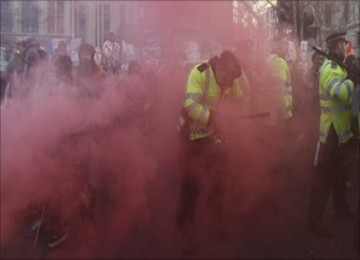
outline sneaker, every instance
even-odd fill
[[[64,234],[59,236],[55,235],[50,238],[48,242],[47,240],[47,247],[51,249],[56,247],[62,244],[67,239],[68,235],[66,233]]]
[[[332,230],[321,222],[316,222],[318,223],[309,226],[309,231],[314,234],[320,237],[325,238],[331,238],[333,237],[333,233]]]

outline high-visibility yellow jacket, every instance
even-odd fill
[[[185,96],[183,111],[179,119],[178,126],[178,131],[183,131],[183,127],[189,127],[188,131],[189,133],[189,140],[193,141],[210,136],[214,133],[214,129],[209,129],[208,124],[212,111],[216,110],[218,104],[224,97],[229,98],[238,98],[244,95],[249,89],[248,81],[242,76],[234,81],[234,84],[223,93],[222,92],[216,81],[214,72],[207,60],[206,62],[196,65],[191,71],[188,78]]]
[[[338,143],[343,144],[353,137],[353,134],[351,130],[351,97],[354,89],[354,85],[352,81],[346,78],[347,74],[346,70],[333,61],[326,58],[320,70],[319,90],[320,102],[320,136],[319,141],[322,143],[326,143],[327,137],[332,124],[338,137]]]
[[[271,54],[267,60],[266,64],[269,71],[269,79],[265,79],[267,83],[270,84],[270,88],[276,91],[280,91],[281,99],[283,110],[283,115],[285,119],[290,119],[293,115],[292,111],[293,105],[292,89],[290,71],[287,62],[277,54]]]

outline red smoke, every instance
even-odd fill
[[[76,87],[60,84],[50,78],[44,78],[28,96],[20,100],[11,98],[7,106],[1,109],[1,247],[9,246],[24,231],[19,228],[19,217],[29,205],[49,202],[58,206],[70,233],[69,241],[62,247],[49,253],[50,257],[96,258],[152,255],[151,249],[169,253],[176,243],[175,214],[178,204],[180,176],[177,151],[179,139],[176,126],[183,98],[189,68],[177,62],[167,62],[151,86],[139,79],[128,76],[116,76],[92,85],[83,86],[99,93],[89,97]],[[227,212],[226,228],[233,232],[253,232],[246,229],[249,221],[262,217],[266,212],[259,211],[264,199],[279,186],[289,184],[289,179],[274,179],[269,173],[269,169],[275,168],[286,158],[281,147],[281,134],[271,132],[272,118],[243,120],[225,115],[248,115],[253,110],[229,104],[219,108],[219,125],[224,133],[229,159],[229,175],[227,179],[225,208]],[[163,2],[150,3],[158,8],[160,28],[168,32],[172,26],[180,27],[186,19],[187,15],[195,17],[205,26],[210,19],[206,7],[214,8],[221,3],[199,2]],[[97,178],[97,184],[104,196],[95,211],[95,222],[81,222],[78,206],[86,202],[86,186],[92,177]],[[218,36],[233,32],[221,22],[228,19],[228,13],[219,13],[220,25],[208,33]],[[203,209],[203,197],[198,201],[199,211],[197,219],[200,226],[204,226],[207,211]],[[269,98],[259,104],[263,113],[274,107],[275,99]],[[138,238],[149,236],[149,244],[141,245],[131,251],[131,243]],[[304,158],[298,157],[294,166],[303,164]],[[207,234],[203,229],[199,235],[206,241]],[[40,75],[47,75],[46,69]],[[198,8],[203,8],[199,15]],[[165,46],[169,49],[175,46]]]

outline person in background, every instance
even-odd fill
[[[85,43],[80,45],[78,49],[79,60],[79,64],[75,71],[74,75],[74,79],[79,88],[78,88],[81,94],[80,95],[84,97],[93,98],[99,98],[103,92],[104,88],[103,79],[105,78],[105,74],[101,67],[97,66],[95,60],[95,50],[94,46],[90,44]]]
[[[309,88],[318,90],[319,76],[319,70],[323,63],[325,59],[325,57],[324,55],[320,53],[315,51],[312,56],[312,65],[311,67],[306,74],[306,80],[307,84],[305,85]]]
[[[23,41],[17,41],[16,44],[15,49],[9,62],[7,69],[9,75],[13,75],[13,77],[20,79],[22,79],[22,77],[24,69],[24,52],[25,50]]]
[[[22,78],[25,80],[31,80],[35,77],[34,72],[35,68],[42,62],[47,61],[48,57],[48,55],[44,49],[40,47],[40,45],[36,40],[34,37],[28,37],[23,41],[24,53],[24,67],[23,74]]]
[[[325,59],[324,55],[320,53],[315,51],[312,56],[312,65],[306,73],[305,75],[305,79],[303,82],[305,88],[302,88],[304,92],[304,96],[303,101],[301,104],[304,113],[303,120],[307,120],[309,122],[309,127],[304,130],[309,132],[305,135],[311,139],[311,143],[316,143],[317,139],[318,131],[318,122],[320,110],[319,103],[319,70],[323,63]],[[313,145],[310,150],[313,151]]]
[[[271,122],[269,122],[266,137],[269,142],[272,140],[280,140],[276,146],[271,148],[275,153],[279,154],[281,161],[275,161],[268,165],[269,173],[271,177],[271,185],[269,185],[268,190],[263,198],[264,210],[278,215],[286,209],[282,207],[282,200],[285,199],[285,191],[288,186],[284,183],[290,179],[294,181],[296,170],[293,165],[294,157],[294,151],[295,143],[298,137],[295,136],[293,106],[293,88],[289,65],[286,59],[289,44],[288,43],[287,35],[279,34],[272,39],[271,46],[271,52],[267,59],[263,73],[263,89],[258,93],[264,98],[264,102],[270,103],[271,117]]]
[[[57,59],[60,55],[67,55],[69,54],[67,50],[67,46],[65,40],[64,42],[63,40],[59,42],[58,46],[54,51],[52,58],[52,59],[55,63]]]
[[[73,78],[72,71],[72,62],[70,56],[66,54],[61,54],[63,55],[59,55],[55,61],[55,71],[57,79],[63,82],[68,84],[72,82]]]
[[[106,40],[103,45],[102,50],[103,55],[104,53],[104,68],[106,72],[117,73],[121,68],[121,47],[119,43],[115,41],[115,34],[113,30],[110,30],[107,35]]]
[[[79,61],[78,73],[77,74],[79,78],[96,79],[102,78],[104,77],[104,73],[96,64],[94,59],[95,55],[95,48],[90,44],[85,43],[81,45],[78,49]]]
[[[9,70],[8,68],[10,59],[10,55],[5,55],[7,54],[5,51],[4,59],[0,59],[0,104],[6,103],[7,102],[3,100],[6,100],[8,96],[9,98],[9,91],[8,91],[10,84],[10,75]]]
[[[266,68],[268,75],[268,84],[270,89],[280,94],[277,115],[277,121],[282,122],[289,122],[293,115],[293,109],[292,111],[293,103],[292,90],[290,70],[286,58],[288,47],[288,42],[286,36],[281,34],[274,37],[272,44],[272,50],[266,62]]]

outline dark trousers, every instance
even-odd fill
[[[322,216],[325,208],[326,203],[331,193],[333,197],[333,207],[336,214],[340,214],[349,212],[349,206],[346,197],[346,182],[347,178],[346,173],[346,169],[344,162],[352,144],[352,140],[345,144],[338,146],[336,134],[333,128],[331,128],[328,138],[327,143],[320,145],[319,161],[314,174],[310,197],[309,206],[308,224],[313,225],[322,220]]]
[[[223,214],[223,207],[224,185],[226,169],[226,156],[224,150],[223,144],[215,144],[209,137],[207,139],[196,141],[181,140],[180,151],[181,180],[179,204],[178,210],[176,218],[178,229],[182,231],[193,228],[195,222],[196,206],[200,191],[206,187],[208,188],[207,205],[210,211],[210,221],[216,225],[221,225]]]

